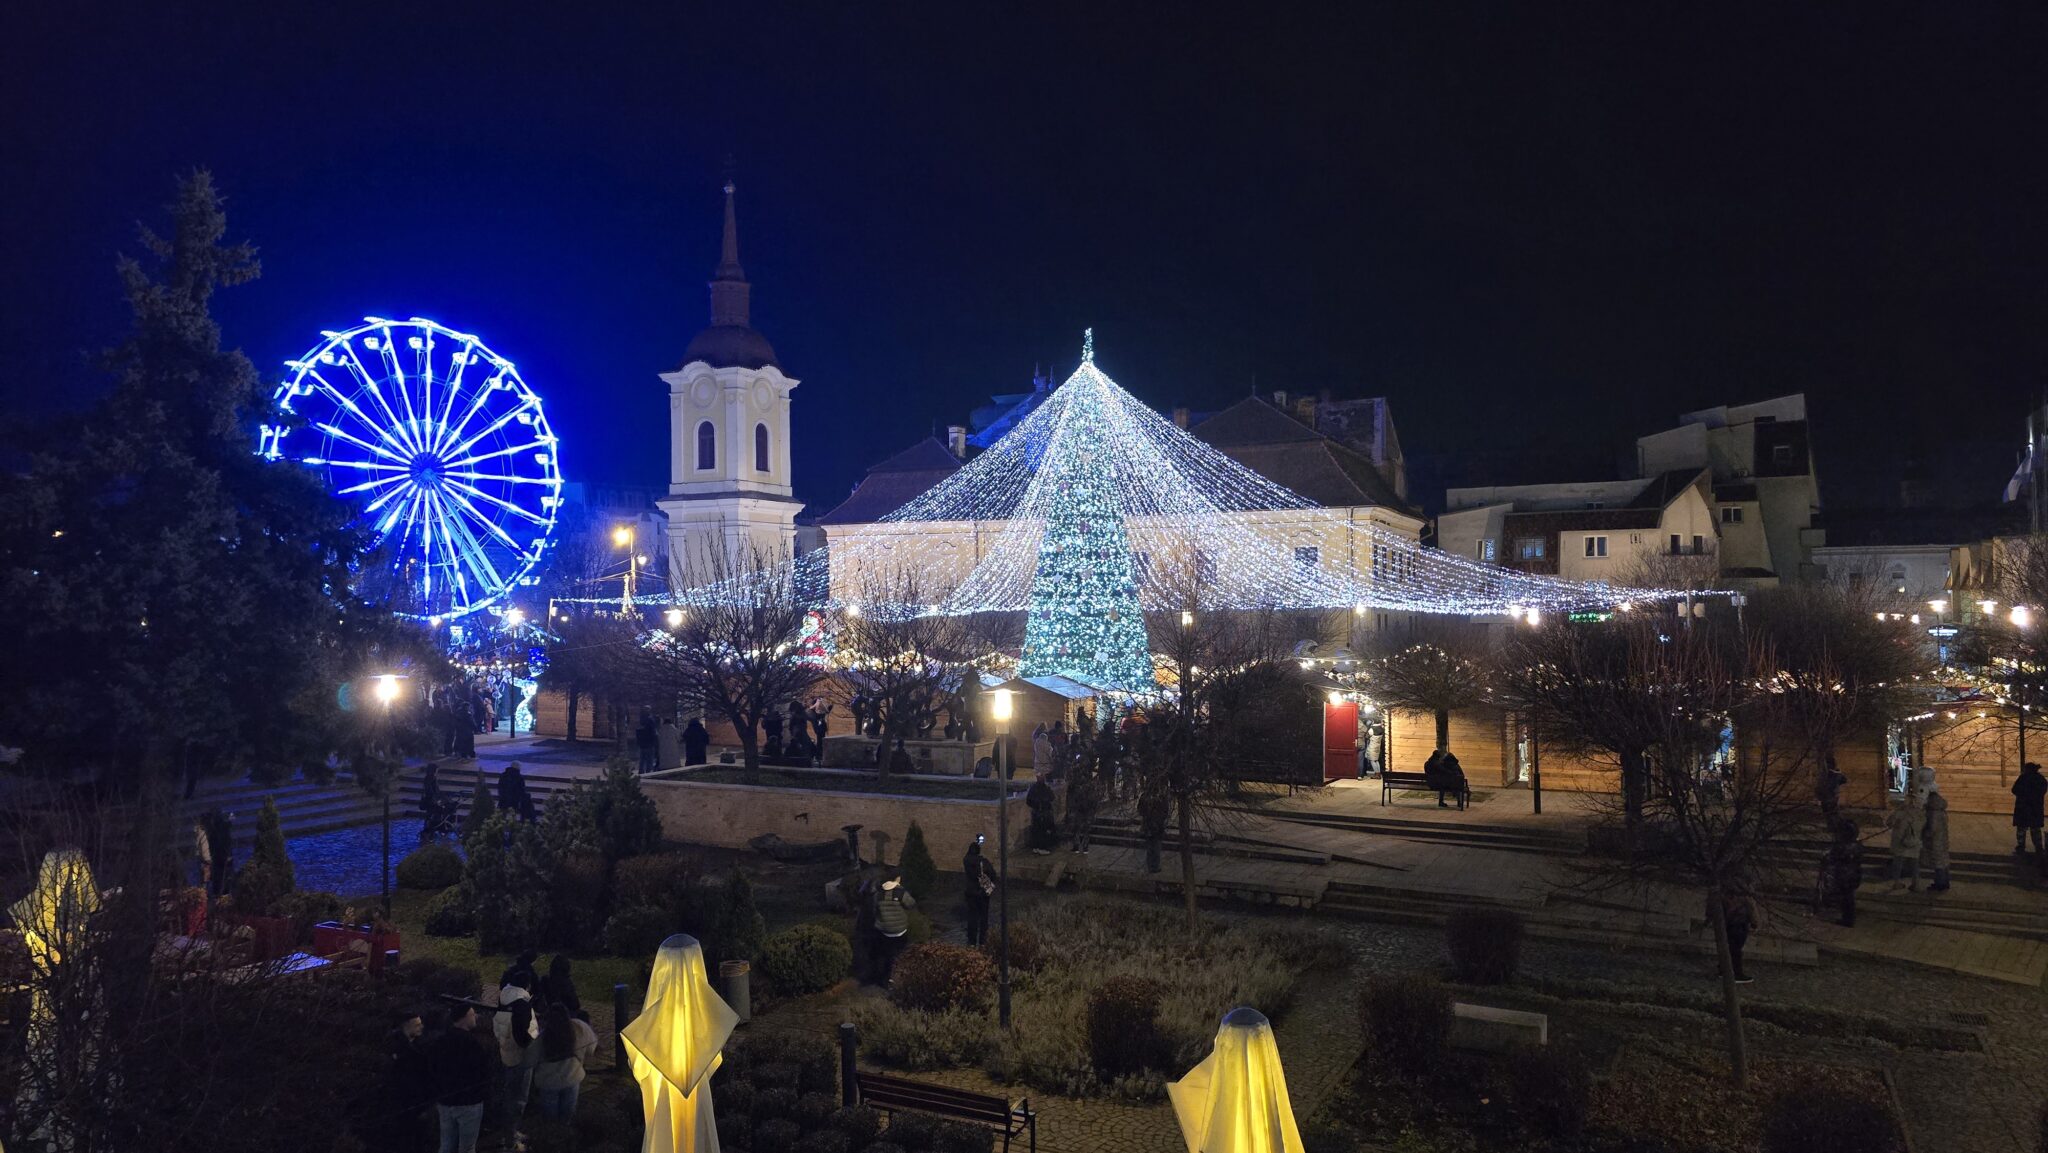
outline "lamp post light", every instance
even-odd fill
[[[996,755],[998,849],[998,924],[1000,945],[998,952],[998,1004],[999,1026],[1005,1030],[1010,1026],[1011,1012],[1007,903],[1008,891],[1007,864],[1008,847],[1007,816],[1008,786],[1008,749],[1010,725],[1013,714],[1012,690],[998,688],[990,693],[990,710],[997,734]]]
[[[387,767],[381,793],[382,816],[382,904],[384,916],[388,919],[391,913],[391,827],[390,798],[394,783],[395,767]],[[383,708],[384,733],[388,736],[391,707],[400,694],[399,677],[393,674],[383,674],[374,678],[373,695]]]
[[[626,550],[628,566],[624,581],[621,603],[621,614],[631,613],[634,600],[637,569],[641,561],[635,550],[635,531],[633,525],[621,524],[613,529],[612,540],[615,546]]]

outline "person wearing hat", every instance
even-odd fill
[[[881,940],[877,965],[881,985],[888,985],[895,961],[906,945],[909,926],[909,910],[915,907],[914,899],[899,877],[893,877],[883,882],[877,895],[876,930]]]

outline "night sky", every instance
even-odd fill
[[[2037,5],[1578,5],[1232,6],[1205,20],[1171,5],[969,4],[798,5],[681,6],[630,17],[564,4],[528,19],[507,6],[253,6],[196,12],[181,6],[19,6],[0,31],[0,384],[9,411],[44,412],[102,388],[87,354],[118,339],[125,322],[111,263],[187,168],[208,165],[229,198],[232,235],[260,245],[264,278],[219,299],[226,334],[267,372],[362,315],[428,316],[484,337],[547,399],[570,478],[665,484],[665,372],[704,321],[726,156],[733,156],[754,319],[801,385],[794,395],[798,493],[823,510],[874,461],[1029,379],[1035,363],[1069,371],[1091,324],[1103,368],[1150,403],[1215,408],[1255,389],[1386,395],[1421,481],[1609,476],[1618,454],[1686,409],[1806,391],[1831,504],[1880,504],[1902,459],[1936,460],[1958,487],[1993,496],[2048,376],[2048,11]]]

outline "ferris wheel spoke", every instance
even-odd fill
[[[379,525],[380,533],[388,537],[394,528],[399,528],[399,537],[393,549],[394,553],[403,552],[419,513],[423,492],[415,486],[409,489],[412,495],[410,502],[402,508],[395,506]],[[395,495],[403,495],[406,490],[401,490],[397,493],[380,497],[376,504],[380,506]],[[402,511],[404,516],[404,525],[400,527],[399,522]],[[365,511],[377,511],[373,507]]]
[[[380,353],[389,370],[391,382],[406,412],[406,426],[415,444],[423,444],[418,415],[412,402],[411,389],[399,359],[389,326],[381,330]]]
[[[398,489],[394,489],[379,496],[364,507],[366,513],[374,513],[397,497],[403,495],[408,491],[418,491],[418,485],[410,483],[410,478],[406,477],[408,484]]]
[[[372,490],[384,486],[401,483],[410,482],[409,474],[380,477],[336,490],[338,495],[351,495]]]
[[[381,424],[363,411],[353,398],[337,388],[316,370],[312,370],[310,374],[324,392],[338,405],[357,419],[369,431],[404,455],[410,456],[413,452],[408,445],[396,438],[387,425]],[[404,459],[397,455],[393,459]]]
[[[493,520],[487,516],[458,493],[447,492],[457,506],[516,553],[524,555],[526,550]]]
[[[408,454],[417,454],[423,448],[409,436],[409,430],[378,387],[377,379],[362,362],[352,342],[345,345],[349,356],[349,363],[363,389],[374,398],[391,425],[391,435],[398,439]]]
[[[498,449],[488,452],[448,461],[448,468],[458,468],[467,466],[529,450],[551,448],[553,444],[552,440],[537,439],[524,444]]]
[[[461,490],[538,524],[548,524],[547,518],[538,515],[518,505],[488,493],[471,485],[457,481],[453,483],[453,487]]]
[[[450,457],[455,457],[467,452],[478,442],[512,422],[532,404],[530,398],[522,397],[519,404],[506,412],[484,429],[442,455]]]
[[[446,515],[441,518],[442,533],[449,543],[451,552],[456,552],[464,559],[483,587],[493,593],[502,592],[508,585],[491,562],[485,549],[459,515]]]
[[[444,405],[434,429],[433,442],[439,444],[451,418],[467,367],[476,355],[476,344],[471,340],[458,352],[452,355],[451,359],[454,363],[454,369],[447,383]]]
[[[416,372],[421,384],[422,394],[421,412],[425,415],[420,431],[420,440],[429,442],[434,438],[431,431],[435,410],[433,395],[433,371],[434,331],[428,328],[422,339],[422,345],[415,363]]]
[[[484,473],[472,471],[445,471],[440,475],[467,480],[493,481],[510,484],[556,486],[560,483],[557,479],[548,477],[531,477],[508,474]]]
[[[341,460],[319,457],[302,457],[300,463],[312,466],[346,468],[364,471],[409,472],[409,466],[402,464],[352,460]]]
[[[313,426],[321,431],[362,448],[367,451],[386,457],[402,467],[405,463],[404,458],[379,445],[364,440],[344,431],[331,423],[319,422]]]

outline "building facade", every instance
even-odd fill
[[[1438,544],[1444,551],[1522,571],[1578,581],[1628,585],[1671,584],[1690,569],[1716,569],[1722,540],[1710,497],[1710,478],[1706,469],[1680,470],[1648,480],[1450,489],[1446,495],[1447,509],[1437,520]]]

